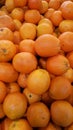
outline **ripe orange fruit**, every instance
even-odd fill
[[[37,130],[61,130],[63,129],[59,126],[51,122],[50,121],[46,127],[41,127]]]
[[[13,19],[13,21],[15,25],[15,30],[19,31],[19,30],[22,25],[21,21],[17,19]]]
[[[10,29],[6,27],[2,27],[1,29],[0,27],[0,40],[8,40],[13,41],[13,37],[14,39],[13,34],[13,33]]]
[[[2,119],[6,116],[5,115],[3,108],[3,104],[0,104],[0,119]],[[3,130],[3,129],[2,128],[2,130]]]
[[[54,36],[50,34],[43,34],[43,35],[38,37],[35,42],[35,50],[39,56],[44,57],[54,56],[55,55],[59,53],[60,49],[60,43],[59,39]]]
[[[51,17],[54,11],[55,11],[54,8],[47,8],[49,9],[45,12],[44,17],[48,19],[51,19]]]
[[[66,52],[72,51],[73,49],[73,32],[66,32],[62,33],[59,37],[60,43],[62,50],[64,50]]]
[[[34,46],[35,46],[35,41],[30,39],[24,39],[26,40],[22,40],[19,44],[19,48],[20,52],[29,52],[35,55],[36,54]]]
[[[69,19],[73,20],[73,2],[69,0],[64,2],[61,4],[60,10],[62,11],[63,18],[65,19]]]
[[[10,124],[9,129],[10,130],[33,130],[33,129],[30,125],[26,119],[18,119],[20,120],[15,120]]]
[[[15,70],[11,63],[3,62],[1,63],[0,64],[0,80],[6,82],[13,82],[17,80],[18,76],[18,72],[16,71]]]
[[[73,82],[73,69],[71,68],[69,68],[62,76],[66,78],[71,82]]]
[[[38,37],[45,34],[52,34],[53,32],[53,26],[51,24],[47,23],[42,23],[38,25],[37,28],[37,37]]]
[[[6,119],[5,117],[1,124],[1,126],[2,130],[8,130],[10,125],[12,122],[12,120],[6,117]]]
[[[59,25],[63,19],[62,16],[62,12],[59,10],[57,10],[53,12],[51,16],[51,20],[54,26],[59,26]]]
[[[61,5],[60,0],[50,0],[49,3],[49,8],[54,8],[52,9],[58,10],[60,6]]]
[[[67,71],[70,67],[70,64],[68,60],[65,56],[58,54],[58,55],[51,57],[47,59],[46,67],[49,72],[55,75],[61,75]]]
[[[47,126],[48,123],[50,119],[50,113],[48,108],[44,103],[38,102],[36,103],[34,103],[29,106],[27,110],[27,118],[29,122],[32,127],[43,127]]]
[[[0,28],[6,27],[12,30],[13,32],[15,28],[15,26],[13,20],[9,15],[4,15],[0,16]]]
[[[64,101],[56,101],[52,103],[51,108],[51,117],[54,123],[58,125],[63,127],[67,127],[67,126],[71,125],[71,124],[73,121],[73,108],[71,104],[66,101],[62,100]]]
[[[20,43],[22,39],[19,31],[14,31],[13,36],[14,34],[14,40],[13,41],[14,43],[19,45],[19,43]]]
[[[24,12],[22,8],[14,8],[11,13],[12,14],[10,14],[13,19],[16,19],[22,22],[24,18]]]
[[[30,10],[32,9],[28,10],[27,10],[24,15],[24,18],[26,22],[36,24],[40,21],[41,17],[41,16],[38,10],[34,9]]]
[[[35,70],[28,75],[27,80],[27,86],[28,88],[32,93],[40,95],[47,91],[49,87],[50,83],[50,78],[49,74],[46,70],[42,69],[37,69]]]
[[[16,93],[11,93],[7,95],[3,103],[3,107],[5,115],[9,118],[12,119],[17,119],[23,117],[23,116],[26,111],[27,107],[27,101],[25,95],[23,95],[23,94],[19,92],[14,92]]]
[[[31,9],[35,9],[39,10],[42,5],[42,4],[41,0],[28,0],[28,7]]]
[[[69,61],[71,68],[73,68],[73,51],[72,51],[67,54],[67,58]]]
[[[36,36],[36,26],[32,23],[23,23],[23,24],[20,29],[20,34],[23,40],[24,39],[30,39],[34,40]],[[30,31],[29,32],[29,30],[30,30]]]
[[[4,103],[3,102],[6,96],[7,92],[7,88],[5,83],[1,81],[0,82],[0,103]]]
[[[13,42],[12,42],[8,40],[0,40],[0,62],[10,61],[12,59],[16,53],[16,47]]]
[[[60,76],[55,77],[54,79],[52,79],[49,90],[49,94],[51,97],[52,98],[56,100],[60,100],[61,98],[61,100],[67,98],[71,93],[72,87],[70,81],[64,77]]]
[[[66,32],[68,31],[73,32],[73,20],[64,20],[60,22],[59,26],[59,30],[61,33]]]
[[[20,86],[16,83],[18,82],[12,82],[7,84],[8,93],[19,92],[20,92]]]
[[[43,0],[41,1],[42,3],[42,5],[39,11],[40,11],[41,14],[44,14],[48,9],[49,5],[47,1]]]
[[[41,100],[41,96],[33,93],[27,88],[24,88],[23,93],[23,95],[24,93],[27,99],[29,104],[31,104],[37,102]]]
[[[14,0],[14,3],[15,7],[21,7],[21,8],[25,6],[27,4],[27,0]]]
[[[21,88],[23,88],[27,87],[27,81],[26,83],[27,77],[28,76],[24,74],[26,73],[20,73],[17,80],[18,84]]]
[[[5,5],[9,13],[10,12],[15,8],[14,0],[9,1],[11,0],[5,0]]]
[[[50,19],[48,19],[44,17],[45,18],[43,18],[39,21],[38,25],[44,23],[50,24],[53,28],[53,25]]]
[[[13,62],[12,60],[13,64],[13,65],[16,70],[17,71],[22,73],[26,73],[26,74],[31,72],[32,71],[36,69],[37,65],[37,60],[35,56],[31,53],[27,52],[19,52],[21,53],[17,53],[13,58]]]

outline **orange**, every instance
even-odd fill
[[[47,59],[46,67],[49,72],[55,75],[60,75],[64,73],[70,68],[70,64],[67,58],[64,56],[60,54],[57,55],[52,57],[51,57]]]
[[[73,2],[71,1],[66,1],[62,3],[60,8],[62,12],[62,15],[64,19],[69,19],[73,20]]]
[[[24,73],[26,73],[26,74],[31,72],[32,71],[36,69],[37,65],[37,60],[35,56],[31,53],[27,52],[21,52],[17,54],[13,57],[13,62],[12,60],[13,64],[13,65],[16,71]]]
[[[68,53],[67,54],[67,58],[69,61],[71,68],[73,68],[73,51],[72,51]]]
[[[22,22],[24,18],[24,12],[22,8],[14,8],[11,13],[12,14],[10,14],[13,19],[16,19]]]
[[[54,56],[55,55],[59,53],[60,49],[60,40],[54,36],[50,34],[44,34],[40,36],[36,39],[35,44],[35,50],[39,56],[44,57]]]
[[[61,5],[60,0],[50,0],[49,3],[49,8],[54,8],[52,9],[58,10],[60,6]]]
[[[4,5],[0,8],[0,12],[2,12],[2,14],[9,14],[9,13],[5,5]]]
[[[8,130],[9,127],[12,121],[12,120],[6,117],[5,117],[1,124],[1,126],[2,130]]]
[[[0,119],[2,119],[6,116],[5,115],[3,108],[3,104],[0,104]],[[2,128],[2,130],[3,130],[3,129]]]
[[[48,8],[48,10],[44,13],[44,17],[48,19],[51,19],[51,17],[54,11],[55,11],[54,8]]]
[[[12,82],[7,84],[8,93],[19,92],[20,92],[20,87],[17,82]]]
[[[12,42],[8,40],[0,40],[0,62],[10,61],[12,59],[16,53],[16,47],[13,42]]]
[[[27,110],[27,118],[29,122],[32,127],[43,127],[47,126],[48,123],[50,119],[50,113],[48,108],[45,104],[41,102],[36,102],[38,103],[34,103],[29,106]]]
[[[60,100],[61,98],[61,100],[67,98],[71,93],[72,87],[70,81],[64,77],[60,76],[55,77],[54,79],[52,79],[49,90],[49,94],[51,97],[52,98],[56,100]]]
[[[53,122],[58,125],[63,127],[67,127],[67,126],[71,125],[71,124],[73,121],[73,108],[71,104],[66,101],[62,100],[64,101],[56,101],[52,103],[51,108],[51,117]]]
[[[11,0],[5,0],[5,5],[9,13],[10,12],[15,8],[14,0],[9,1]]]
[[[15,7],[21,7],[21,8],[25,6],[27,4],[27,0],[14,0],[14,3]]]
[[[73,82],[73,69],[71,68],[69,68],[62,76],[66,78],[71,82]]]
[[[19,44],[19,48],[20,52],[29,52],[35,55],[36,54],[34,46],[35,46],[35,41],[30,39],[24,39],[26,40],[22,40]]]
[[[0,16],[8,14],[6,12],[1,9],[0,10]]]
[[[15,30],[19,31],[19,30],[22,25],[21,21],[17,19],[14,19],[13,21],[15,25]]]
[[[54,26],[59,26],[60,22],[63,20],[62,16],[62,12],[59,10],[57,10],[53,12],[51,16],[51,20]]]
[[[1,16],[0,17],[0,28],[5,27],[6,27],[12,30],[13,32],[15,28],[15,26],[13,20],[9,15],[3,15]]]
[[[32,9],[30,9],[26,11],[24,15],[24,18],[26,22],[36,24],[40,21],[41,17],[41,16],[38,10],[34,9],[30,10]]]
[[[31,104],[37,102],[41,100],[41,96],[33,93],[27,88],[24,88],[23,93],[23,95],[24,93],[27,99],[29,104]]]
[[[20,34],[23,40],[24,39],[30,39],[34,40],[36,36],[36,26],[32,23],[23,23],[23,24],[20,29]],[[29,30],[30,30],[30,31],[29,32]]]
[[[15,120],[13,119],[17,119],[23,117],[24,113],[26,112],[27,106],[27,101],[25,95],[23,95],[23,94],[19,92],[14,92],[16,93],[11,93],[7,95],[3,103],[3,107],[5,115],[9,118]]]
[[[69,52],[73,50],[73,32],[66,32],[62,33],[59,37],[59,38],[62,50],[66,51],[64,52]]]
[[[1,81],[0,82],[0,103],[4,103],[3,102],[7,94],[7,88],[5,83]]]
[[[14,39],[13,34],[13,33],[10,29],[6,27],[2,27],[1,29],[0,27],[0,40],[8,40],[13,41],[13,37]]]
[[[1,63],[0,64],[0,80],[6,82],[13,82],[17,80],[18,76],[17,70],[16,72],[15,70],[11,63],[3,62]]]
[[[18,120],[14,120],[10,125],[8,130],[33,130],[33,129],[30,125],[26,119],[22,119],[22,118]]]
[[[40,9],[40,13],[43,14],[48,10],[49,5],[47,1],[43,0],[42,1],[42,5]]]
[[[27,75],[24,74],[26,73],[20,73],[17,80],[18,84],[21,88],[23,88],[27,87]]]
[[[50,83],[50,76],[48,72],[46,70],[42,69],[37,69],[35,70],[28,75],[27,80],[27,86],[28,88],[32,93],[40,95],[47,91],[49,87]]]
[[[46,127],[42,127],[37,130],[62,130],[62,128],[55,124],[51,122],[50,121]]]
[[[73,20],[64,20],[60,22],[59,26],[59,30],[61,33],[69,31],[73,32]]]
[[[44,17],[44,18],[41,19],[38,24],[46,23],[49,24],[53,27],[53,25],[50,19],[48,19]]]
[[[37,37],[38,37],[45,34],[52,34],[53,32],[53,28],[51,24],[47,23],[42,23],[38,25],[37,28]]]
[[[19,31],[14,31],[13,36],[14,34],[14,40],[13,41],[14,43],[19,45],[19,43],[20,43],[22,39]]]
[[[31,9],[35,9],[39,10],[42,5],[42,4],[41,0],[28,0],[28,7]]]

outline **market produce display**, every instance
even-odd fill
[[[0,3],[0,130],[73,130],[73,0],[1,0]]]

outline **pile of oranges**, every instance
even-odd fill
[[[73,130],[73,0],[5,0],[4,4],[0,9],[0,130],[63,130]]]

